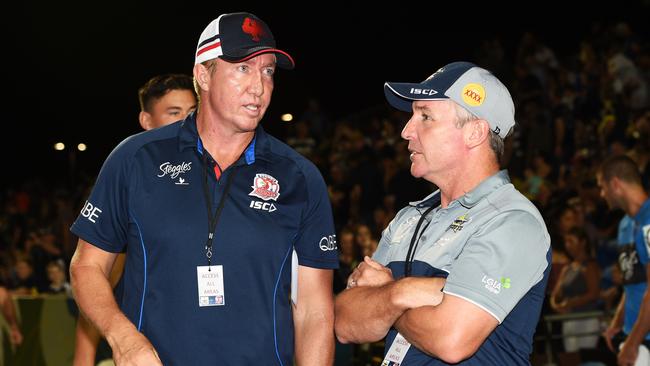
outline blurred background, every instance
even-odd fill
[[[374,6],[360,11],[330,2],[299,5],[209,2],[158,3],[149,1],[113,2],[25,2],[13,4],[0,24],[2,40],[5,132],[1,141],[0,218],[0,284],[9,290],[17,306],[25,340],[21,346],[12,347],[6,333],[3,339],[5,365],[64,364],[72,342],[66,337],[63,346],[50,337],[52,329],[67,329],[74,320],[76,308],[64,291],[50,296],[54,263],[65,273],[77,240],[67,230],[82,206],[105,157],[123,139],[142,130],[137,121],[138,110],[137,89],[153,76],[165,73],[191,73],[196,42],[204,26],[223,12],[250,11],[268,23],[280,47],[296,59],[295,71],[278,71],[272,104],[263,121],[264,128],[297,149],[319,167],[328,185],[338,233],[341,264],[334,290],[341,291],[348,273],[365,253],[372,253],[384,227],[401,207],[428,194],[435,188],[410,176],[408,153],[399,133],[410,116],[389,108],[383,96],[383,82],[423,80],[440,67],[455,60],[471,61],[494,72],[509,88],[516,104],[518,127],[507,143],[504,163],[517,187],[539,207],[553,236],[555,276],[571,260],[563,244],[570,229],[577,226],[587,232],[590,251],[602,269],[601,294],[587,313],[576,312],[605,324],[621,293],[614,265],[617,224],[623,213],[608,211],[595,183],[595,167],[606,155],[629,154],[642,168],[647,189],[650,173],[650,3],[646,0],[615,3],[597,7],[587,3],[581,11],[569,12],[561,3],[515,4],[508,9],[484,9],[488,4]],[[591,360],[611,365],[612,359],[596,336],[584,349],[566,344],[559,327],[569,317],[556,315],[549,305],[540,321],[532,364],[580,364]],[[382,344],[338,347],[337,365],[379,364]],[[52,357],[52,347],[63,351]],[[490,11],[504,16],[486,16]]]

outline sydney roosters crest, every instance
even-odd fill
[[[259,173],[254,177],[253,191],[249,193],[250,196],[254,196],[264,200],[272,200],[276,201],[280,194],[279,192],[280,188],[278,180],[267,174]]]
[[[250,35],[253,41],[258,42],[260,41],[260,37],[266,36],[264,30],[257,20],[246,17],[242,25],[242,31]]]

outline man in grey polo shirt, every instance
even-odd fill
[[[366,258],[348,279],[348,288],[337,297],[335,328],[339,341],[360,343],[376,341],[386,337],[386,354],[382,365],[440,365],[460,363],[468,365],[528,365],[533,336],[539,317],[550,267],[550,239],[542,217],[534,206],[512,186],[506,171],[499,171],[499,160],[503,152],[503,140],[515,126],[513,102],[506,87],[491,72],[466,62],[454,62],[442,68],[421,83],[385,83],[385,93],[389,103],[398,109],[414,113],[401,134],[409,143],[412,175],[434,183],[440,189],[421,201],[412,203],[400,211],[384,232],[373,258]]]

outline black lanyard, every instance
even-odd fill
[[[428,222],[426,226],[422,229],[422,233],[418,236],[419,230],[427,215],[438,205],[432,204],[421,216],[416,226],[415,231],[411,239],[405,262],[404,276],[407,277],[411,275],[412,267],[412,263],[414,259],[416,250],[422,235],[431,222]]]
[[[207,152],[203,151],[203,188],[205,201],[208,214],[208,238],[205,246],[206,254],[208,261],[208,266],[211,266],[212,248],[213,240],[216,226],[222,212],[231,184],[233,176],[235,175],[236,169],[233,169],[228,176],[223,194],[220,200],[215,214],[213,216],[212,207],[212,199],[208,185],[208,171]]]

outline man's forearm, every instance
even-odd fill
[[[395,322],[395,327],[405,338],[421,351],[449,363],[455,364],[469,357],[476,351],[498,324],[498,320],[489,313],[473,303],[462,298],[450,295],[443,297],[442,302],[435,306],[422,306],[408,310]]]
[[[306,314],[303,319],[298,322],[295,329],[296,335],[295,337],[296,341],[295,349],[296,364],[299,366],[322,365],[333,365],[334,359],[334,348],[335,348],[333,331],[334,315],[331,309],[327,314],[320,312]]]
[[[100,336],[97,330],[86,319],[82,314],[78,319],[75,334],[75,351],[73,361],[73,366],[81,366],[94,365],[95,363],[96,351]]]
[[[628,336],[628,340],[633,342],[636,344],[641,344],[650,331],[650,290],[646,288],[640,308],[638,316],[630,333]]]
[[[398,289],[397,281],[377,287],[362,286],[346,290],[337,296],[335,303],[335,330],[337,338],[343,343],[363,343],[372,342],[382,339],[394,323],[407,308],[394,303],[395,293]]]
[[[71,280],[75,299],[80,309],[85,316],[107,340],[112,348],[116,340],[120,338],[121,330],[135,330],[134,326],[124,315],[119,309],[113,295],[112,289],[108,280],[99,267],[87,265],[71,265]]]
[[[612,319],[609,326],[611,328],[621,328],[623,325],[624,313],[625,305],[624,307],[625,301],[625,294],[623,294],[617,306],[616,310]]]
[[[361,343],[376,341],[384,337],[396,321],[406,310],[429,305],[437,305],[442,301],[443,295],[441,290],[445,282],[445,278],[408,277],[389,282],[381,286],[361,286],[346,290],[336,298],[336,315],[335,328],[338,339],[344,343],[348,342]]]

